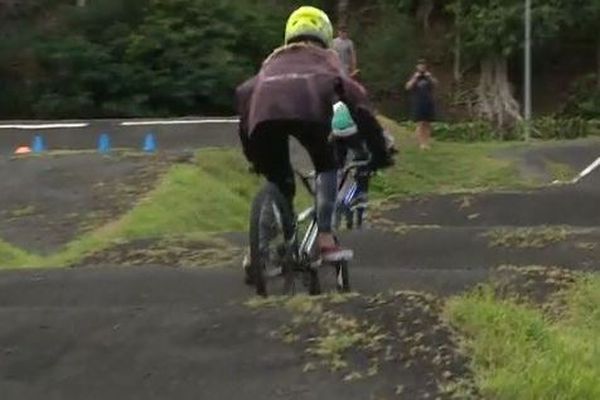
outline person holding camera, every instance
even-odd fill
[[[425,59],[420,59],[416,67],[416,71],[406,84],[406,89],[412,92],[413,98],[413,104],[414,120],[417,124],[416,132],[421,150],[426,150],[430,148],[430,140],[432,133],[431,123],[435,117],[435,107],[433,95],[433,90],[438,81],[428,69]]]

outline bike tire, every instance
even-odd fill
[[[362,229],[364,221],[365,211],[365,209],[360,208],[356,210],[356,228],[358,229]]]
[[[338,292],[343,293],[347,293],[351,291],[350,285],[348,261],[343,261],[336,264],[336,287]]]
[[[308,273],[309,275],[309,295],[313,296],[317,296],[321,294],[322,293],[321,288],[319,276],[319,273],[317,269],[312,269],[312,267]]]
[[[249,231],[250,241],[250,266],[257,295],[265,297],[271,294],[277,294],[288,295],[293,289],[294,279],[289,246],[287,246],[293,237],[294,224],[292,211],[287,201],[283,195],[275,185],[267,182],[255,197],[252,206],[250,217],[250,227]],[[281,267],[281,277],[283,280],[283,289],[278,293],[274,287],[274,280],[267,276],[266,265],[267,261],[261,249],[264,243],[261,243],[261,233],[263,233],[264,226],[269,223],[261,220],[267,216],[263,211],[269,206],[276,207],[279,213],[282,233],[286,244],[286,252]],[[271,286],[269,281],[273,281]]]

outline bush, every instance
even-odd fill
[[[597,75],[591,74],[577,81],[573,86],[571,90],[571,94],[563,111],[565,115],[576,116],[589,119],[596,119],[600,118],[600,90],[597,85]]]
[[[532,138],[545,140],[558,139],[575,139],[589,136],[590,132],[590,125],[588,121],[579,117],[566,118],[556,117],[542,117],[534,120],[533,123]]]
[[[182,115],[212,113],[232,113],[234,87],[257,70],[261,62],[273,48],[281,44],[283,29],[289,5],[265,7],[263,3],[255,0],[135,0],[128,1],[112,0],[95,1],[83,8],[57,0],[57,4],[44,8],[44,14],[52,16],[47,24],[36,22],[40,15],[33,15],[23,27],[18,27],[10,41],[20,45],[0,44],[0,81],[7,90],[0,94],[0,111],[5,118],[18,116],[43,118],[118,117],[161,115]],[[22,59],[17,68],[7,68]],[[19,102],[13,102],[14,93],[18,93]]]
[[[433,136],[437,139],[443,141],[466,142],[474,142],[495,140],[499,137],[492,125],[484,121],[469,121],[471,122],[451,123],[433,123]]]
[[[361,78],[366,84],[370,91],[377,97],[383,97],[397,91],[404,93],[404,85],[413,70],[417,54],[418,35],[409,16],[404,14],[395,7],[384,6],[378,12],[377,23],[365,28],[364,25],[352,26],[353,37],[359,50],[359,66],[361,70]]]
[[[524,129],[523,125],[517,127],[500,135],[490,123],[483,121],[469,121],[471,122],[449,123],[433,123],[433,137],[440,141],[463,142],[482,142],[502,139],[503,140],[520,140],[524,139]],[[592,134],[600,134],[600,121],[591,121],[578,117],[569,117],[549,116],[547,117],[541,117],[533,120],[532,127],[531,138],[545,140],[560,140],[581,138],[586,137]]]

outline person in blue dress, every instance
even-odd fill
[[[406,89],[412,93],[413,114],[413,118],[417,125],[416,132],[421,150],[426,150],[430,148],[430,141],[432,133],[431,123],[435,118],[435,107],[433,91],[438,82],[437,80],[428,69],[425,59],[420,59],[417,64],[416,71],[406,84]]]

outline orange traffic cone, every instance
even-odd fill
[[[15,155],[21,155],[30,154],[32,150],[31,149],[29,146],[19,146],[15,151]]]

